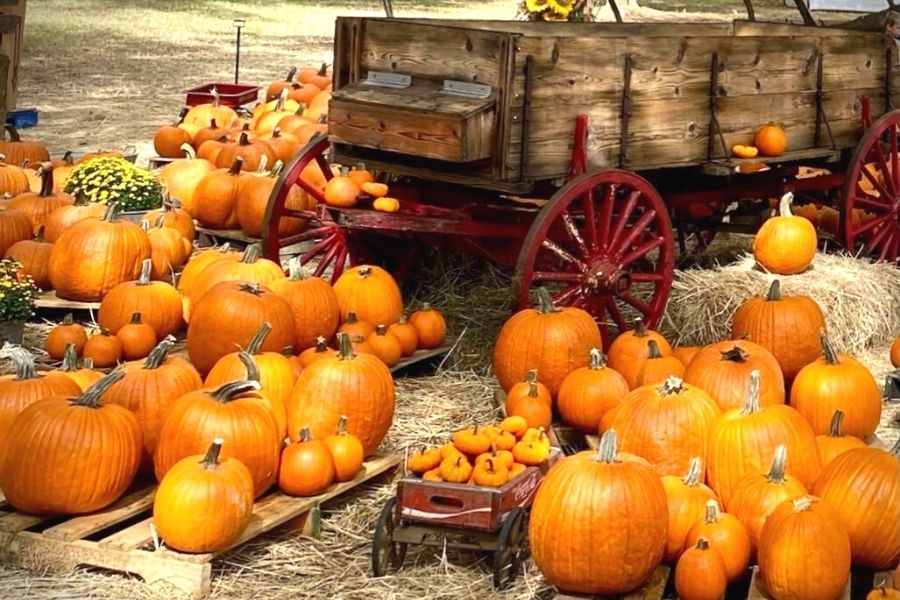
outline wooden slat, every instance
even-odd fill
[[[727,36],[732,34],[733,28],[730,23],[715,22],[705,23],[614,23],[606,22],[578,23],[538,22],[487,20],[441,19],[394,19],[393,22],[402,24],[408,22],[429,25],[441,25],[488,31],[500,31],[532,36],[573,37],[621,37],[625,36],[648,37],[698,36]]]
[[[452,346],[449,344],[444,344],[438,348],[417,350],[411,355],[399,361],[397,364],[390,368],[391,373],[395,373],[401,370],[435,357],[443,355],[449,352]]]
[[[759,36],[780,37],[799,36],[834,37],[848,37],[857,39],[859,43],[869,43],[880,40],[883,35],[879,32],[873,32],[856,30],[837,27],[810,27],[794,24],[774,22],[735,20],[733,24],[734,36]]]
[[[35,306],[39,308],[64,309],[75,310],[97,310],[100,306],[100,302],[81,302],[59,298],[54,291],[50,290],[41,293],[35,300]]]
[[[96,514],[73,518],[65,522],[47,529],[41,533],[45,536],[62,540],[71,540],[80,539],[141,513],[151,508],[155,495],[156,485],[145,487],[121,498],[118,502]]]
[[[143,547],[152,542],[153,537],[151,529],[152,517],[148,518],[134,524],[99,541],[98,544],[101,548],[106,548],[123,551],[128,551]]]
[[[51,518],[52,517],[46,516],[33,515],[17,512],[0,517],[0,532],[13,533],[20,532]]]

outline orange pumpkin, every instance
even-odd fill
[[[238,281],[263,285],[267,286],[273,282],[283,280],[285,275],[280,265],[270,260],[261,257],[261,247],[259,243],[255,243],[248,246],[241,255],[233,254],[225,254],[220,256],[220,260],[212,260],[196,277],[187,289],[182,282],[182,290],[189,295],[192,305],[196,305],[210,289],[221,282],[230,281]]]
[[[595,347],[590,352],[590,364],[586,367],[581,367],[568,374],[562,382],[557,399],[557,407],[564,422],[569,425],[585,432],[596,433],[602,418],[611,409],[619,405],[629,391],[629,387],[623,376],[616,371],[606,366],[604,355]]]
[[[393,367],[399,362],[402,355],[402,347],[400,341],[394,334],[390,333],[384,325],[378,325],[373,333],[369,335],[366,340],[372,348],[372,352],[389,367]]]
[[[39,234],[35,239],[16,242],[3,254],[4,258],[11,258],[20,263],[25,274],[31,276],[37,286],[43,290],[52,289],[49,274],[49,262],[53,244],[46,242]]]
[[[278,482],[280,488],[287,495],[301,497],[314,496],[324,493],[333,482],[335,478],[335,471],[334,460],[328,445],[322,440],[312,439],[309,429],[304,428],[300,431],[297,440],[286,446],[283,450],[279,469]]]
[[[183,324],[182,302],[178,293],[170,284],[160,281],[151,281],[150,276],[152,268],[151,259],[147,258],[143,263],[140,275],[137,280],[122,283],[113,288],[102,300],[97,316],[98,325],[115,333],[129,322],[134,313],[141,313],[142,320],[154,330],[156,337],[160,340],[180,330]]]
[[[87,340],[87,335],[84,328],[81,324],[74,322],[72,313],[67,313],[61,322],[52,328],[45,339],[44,348],[50,357],[56,360],[62,360],[71,343],[76,354],[77,355],[81,353]]]
[[[296,258],[292,258],[288,265],[289,277],[285,279],[276,279],[267,285],[273,292],[282,297],[291,305],[295,319],[295,339],[293,347],[296,351],[301,352],[315,345],[320,336],[330,339],[337,330],[340,319],[340,311],[337,297],[332,287],[323,279],[311,276],[305,271]]]
[[[745,340],[722,341],[704,347],[694,358],[685,370],[684,380],[705,390],[715,399],[722,410],[728,410],[742,406],[746,400],[750,373],[754,370],[760,372],[760,406],[785,403],[785,384],[779,363],[767,349],[755,343]]]
[[[371,265],[360,265],[345,270],[333,287],[338,300],[341,317],[345,318],[350,312],[354,312],[359,319],[374,324],[390,325],[399,321],[403,313],[403,302],[399,286],[392,276],[384,269]]]
[[[418,332],[412,325],[407,322],[406,318],[401,316],[400,321],[389,326],[388,330],[396,336],[401,343],[402,353],[403,358],[410,356],[418,349]]]
[[[641,318],[635,318],[635,326],[633,330],[622,333],[612,343],[608,352],[609,366],[620,373],[633,361],[647,358],[649,351],[647,342],[651,340],[655,341],[661,355],[666,356],[672,355],[672,348],[666,339],[657,332],[647,329]]]
[[[18,210],[24,213],[30,218],[35,236],[39,234],[50,214],[61,207],[73,205],[76,201],[70,194],[63,192],[53,192],[53,186],[52,169],[49,162],[44,162],[40,168],[41,186],[39,192],[27,191],[16,196],[8,203],[7,208]]]
[[[676,346],[672,348],[673,352],[673,356],[679,360],[683,364],[685,368],[689,365],[693,358],[699,353],[702,348],[701,346]]]
[[[675,573],[675,587],[679,600],[718,600],[724,596],[728,582],[727,571],[724,560],[720,552],[710,547],[708,540],[700,538],[695,546],[687,549],[677,562]]]
[[[417,331],[418,347],[424,349],[432,349],[440,347],[443,344],[446,332],[446,322],[442,314],[438,311],[432,308],[430,304],[426,302],[421,309],[410,314],[407,320]]]
[[[648,347],[648,353],[646,358],[635,360],[630,363],[622,373],[630,389],[635,389],[644,385],[656,383],[661,383],[671,376],[680,377],[684,376],[684,366],[681,361],[672,355],[666,356],[662,355],[655,340],[650,339],[647,343]]]
[[[213,229],[236,229],[239,225],[237,214],[237,200],[243,185],[253,176],[242,170],[245,158],[238,155],[233,161],[228,169],[218,169],[205,175],[197,184],[195,188],[192,201],[193,205],[192,212],[202,226]]]
[[[792,275],[805,271],[812,262],[817,250],[817,236],[815,226],[808,220],[800,216],[794,216],[791,212],[792,193],[788,192],[782,197],[778,216],[766,220],[753,239],[752,250],[758,264],[769,272],[780,275]]]
[[[822,462],[823,470],[827,468],[838,456],[849,450],[866,447],[866,443],[861,439],[843,434],[842,423],[844,415],[842,410],[837,410],[834,414],[827,434],[821,434],[816,436],[816,442]]]
[[[685,549],[695,546],[701,537],[707,539],[711,547],[716,548],[724,559],[728,581],[734,581],[744,576],[750,560],[751,550],[749,537],[744,527],[733,515],[721,512],[718,503],[714,500],[707,501],[705,517],[694,524],[688,532],[685,541]]]
[[[668,500],[669,527],[667,537],[666,551],[664,557],[665,561],[676,561],[684,551],[687,533],[696,522],[704,518],[708,501],[717,501],[715,493],[702,482],[702,472],[700,459],[695,457],[691,461],[689,469],[684,476],[666,475],[661,478]]]
[[[199,182],[207,175],[215,170],[215,165],[211,162],[202,158],[198,158],[193,148],[187,145],[181,147],[186,157],[174,160],[161,168],[157,176],[160,182],[166,189],[170,198],[180,200],[182,209],[194,217],[194,195]]]
[[[549,430],[552,423],[552,400],[549,391],[545,385],[537,381],[537,370],[530,370],[523,381],[518,383],[511,387],[507,395],[505,406],[506,414],[510,416],[518,416],[525,419],[529,427]]]
[[[356,206],[361,190],[356,180],[350,177],[348,168],[344,167],[340,174],[330,179],[326,184],[324,194],[326,203],[330,206],[347,208]]]
[[[760,128],[756,133],[754,139],[754,145],[763,156],[774,157],[782,155],[787,147],[787,137],[785,132],[780,126],[770,123]]]
[[[337,429],[335,433],[325,438],[325,442],[331,452],[335,467],[335,481],[344,482],[353,480],[363,466],[365,454],[363,446],[359,438],[347,432],[347,418],[344,414],[339,419]]]

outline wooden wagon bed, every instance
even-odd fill
[[[742,21],[727,24],[667,24],[566,23],[360,18],[338,18],[335,45],[335,89],[329,128],[338,156],[389,166],[391,171],[494,189],[524,190],[534,182],[565,177],[572,154],[572,134],[577,114],[589,116],[588,167],[620,167],[633,170],[699,165],[728,158],[732,144],[751,142],[754,130],[771,120],[780,123],[788,134],[789,152],[783,159],[829,158],[855,145],[860,138],[862,97],[870,98],[873,118],[887,111],[896,92],[897,48],[877,33]]]

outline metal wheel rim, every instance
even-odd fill
[[[498,540],[498,546],[494,553],[493,576],[493,584],[496,589],[502,589],[508,585],[515,579],[524,558],[523,552],[525,532],[524,527],[524,511],[520,508],[515,508],[504,522]]]

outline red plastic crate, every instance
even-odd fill
[[[219,95],[219,101],[221,105],[229,106],[235,108],[248,103],[255,102],[258,98],[259,86],[245,85],[213,82],[186,91],[186,106],[193,106],[211,102],[213,98],[211,91],[214,87]]]

